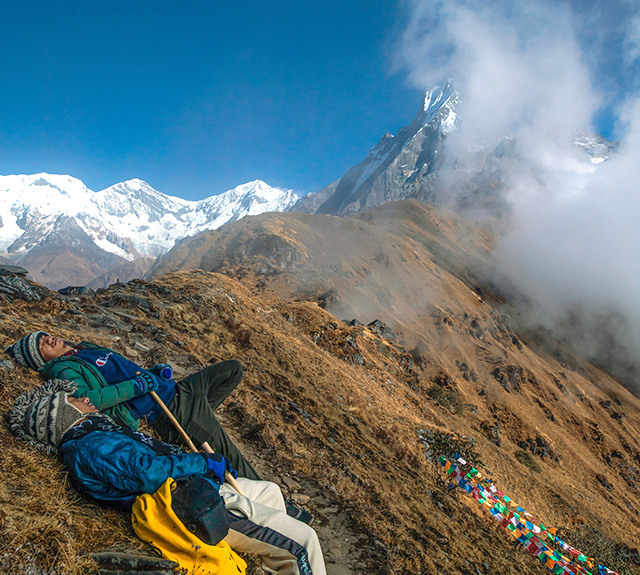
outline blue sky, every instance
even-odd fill
[[[163,192],[195,200],[255,179],[301,192],[315,191],[330,183],[363,157],[387,129],[395,131],[414,117],[420,103],[420,90],[407,84],[401,73],[392,73],[387,51],[401,13],[396,2],[332,1],[317,4],[295,1],[234,3],[218,1],[36,2],[3,2],[0,14],[0,57],[3,88],[0,92],[0,174],[48,172],[73,174],[94,190],[137,176]]]
[[[47,172],[74,175],[94,191],[137,176],[164,193],[197,200],[254,179],[303,193],[319,190],[361,160],[387,129],[393,133],[414,119],[423,90],[451,75],[466,74],[460,66],[470,45],[444,36],[429,18],[459,18],[460,10],[477,8],[526,23],[528,15],[508,13],[512,2],[355,0],[314,3],[295,1],[233,3],[216,0],[181,2],[160,0],[95,2],[24,1],[0,4],[0,174]],[[623,131],[615,126],[619,106],[637,87],[633,55],[636,2],[575,0],[571,3],[521,2],[533,11],[538,3],[543,14],[551,5],[575,8],[562,22],[574,36],[591,83],[599,87],[585,113],[606,136],[619,137]],[[438,55],[454,44],[463,57],[437,65],[424,45],[426,37]],[[478,35],[473,53],[484,40]]]

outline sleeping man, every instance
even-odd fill
[[[100,501],[130,507],[139,495],[155,493],[170,478],[177,481],[189,477],[201,478],[218,490],[226,508],[229,530],[225,540],[233,550],[260,555],[264,571],[280,575],[326,575],[322,552],[315,531],[306,524],[287,515],[283,498],[278,486],[270,482],[239,478],[238,483],[246,495],[240,495],[224,481],[225,472],[235,472],[229,461],[219,454],[185,453],[178,447],[155,439],[147,435],[116,423],[108,416],[99,412],[87,398],[74,398],[75,385],[72,381],[51,380],[37,388],[24,393],[16,401],[9,418],[13,434],[39,449],[61,455],[74,487],[83,493]]]

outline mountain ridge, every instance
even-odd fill
[[[145,366],[167,360],[181,377],[215,359],[237,358],[245,365],[244,381],[222,407],[222,421],[248,448],[261,473],[286,487],[292,478],[311,499],[305,504],[315,515],[330,575],[402,575],[415,572],[540,574],[544,568],[499,527],[490,513],[457,490],[450,490],[436,455],[462,456],[540,521],[557,528],[557,536],[622,574],[634,572],[640,523],[636,493],[640,488],[640,401],[604,372],[568,352],[550,338],[542,348],[511,324],[510,307],[456,277],[455,264],[447,271],[436,263],[454,259],[446,253],[429,255],[414,247],[431,273],[420,344],[409,351],[402,342],[402,324],[393,332],[381,322],[344,321],[298,294],[282,295],[254,280],[247,261],[236,279],[199,269],[168,274],[159,279],[116,284],[93,295],[60,295],[39,287],[36,301],[0,297],[0,313],[6,328],[0,335],[2,348],[31,330],[42,329],[72,341],[80,337],[113,348]],[[18,575],[18,562],[50,570],[61,565],[84,573],[91,565],[87,552],[140,544],[131,537],[129,515],[80,498],[67,483],[58,461],[33,452],[2,428],[0,512],[6,521],[0,536],[0,564]],[[18,393],[39,383],[38,375],[3,360],[0,364],[0,411],[7,412]],[[272,275],[284,263],[301,264],[306,256],[298,229],[298,258],[292,259],[265,235],[271,248],[257,263],[273,258]],[[456,239],[455,226],[432,215],[427,249]],[[343,221],[339,217],[296,214],[298,221]],[[376,264],[391,267],[396,256],[390,250]],[[406,214],[420,221],[415,202],[408,202]],[[353,229],[373,227],[354,220]],[[361,277],[374,270],[368,261]],[[359,272],[345,267],[336,274]],[[251,222],[274,218],[258,215]]]
[[[448,206],[463,214],[473,214],[500,220],[508,218],[510,206],[505,192],[510,172],[519,158],[514,134],[504,134],[497,145],[490,149],[476,142],[457,141],[456,145],[469,149],[453,150],[448,146],[450,139],[464,123],[464,117],[459,115],[459,109],[463,108],[464,98],[455,79],[450,79],[425,92],[418,112],[411,123],[397,131],[396,135],[386,132],[370,150],[366,157],[329,186],[303,197],[289,209],[309,213],[321,213],[348,216],[363,212],[388,202],[412,198],[437,206]],[[562,146],[581,150],[583,155],[576,158],[580,165],[574,168],[583,171],[592,171],[618,151],[618,142],[612,142],[600,135],[581,133],[558,143]]]
[[[296,197],[292,191],[273,188],[258,179],[223,193],[195,202],[163,194],[139,179],[128,180],[97,192],[90,190],[78,179],[68,176],[41,173],[32,175],[0,176],[0,247],[14,263],[31,262],[30,272],[39,280],[53,287],[63,287],[65,276],[56,277],[53,268],[42,274],[41,258],[29,257],[30,252],[36,248],[42,253],[53,241],[46,239],[56,230],[56,250],[70,249],[81,260],[83,252],[92,252],[95,258],[106,262],[111,259],[114,266],[141,257],[156,256],[170,248],[177,240],[249,215],[273,210],[281,211],[294,202]],[[69,218],[85,233],[81,249],[77,238],[65,238],[63,229],[55,223],[61,215]],[[88,261],[78,267],[85,269],[74,275],[75,280],[87,283],[96,277],[86,270],[92,267]],[[101,266],[98,275],[108,272],[110,268]]]

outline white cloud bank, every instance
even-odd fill
[[[411,18],[402,41],[400,60],[413,83],[424,89],[453,76],[459,80],[462,97],[459,131],[448,140],[448,157],[456,162],[481,145],[492,150],[506,135],[513,136],[519,159],[508,175],[508,197],[513,209],[510,232],[503,236],[495,253],[500,269],[547,314],[539,318],[551,325],[553,318],[565,318],[579,309],[585,326],[596,326],[600,333],[582,333],[580,343],[586,351],[603,350],[602,334],[603,318],[617,345],[640,362],[640,128],[640,100],[637,95],[640,52],[640,4],[623,0],[604,3],[591,1],[500,0],[488,2],[472,0],[431,1],[417,0],[410,3]],[[594,120],[604,108],[615,117],[622,142],[619,153],[598,167],[588,164],[569,143],[575,135],[592,132]]]

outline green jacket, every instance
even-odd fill
[[[53,379],[68,380],[76,383],[78,389],[72,394],[76,397],[88,397],[93,405],[99,410],[112,418],[119,423],[137,429],[139,421],[131,412],[125,402],[136,397],[133,380],[127,380],[113,385],[109,385],[96,367],[89,363],[72,355],[55,358],[46,363],[39,371],[42,377],[46,379]],[[82,345],[90,349],[103,350],[107,353],[116,353],[112,350],[83,341]]]

